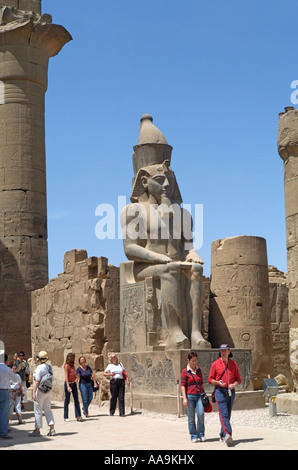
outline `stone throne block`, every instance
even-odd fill
[[[126,262],[120,264],[120,352],[130,352],[152,350],[164,350],[163,342],[166,332],[166,328],[161,315],[160,294],[160,281],[152,278],[147,278],[143,281],[136,282],[134,277],[133,270],[134,262]]]

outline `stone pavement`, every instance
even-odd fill
[[[217,413],[205,414],[206,442],[191,443],[188,433],[187,418],[170,415],[163,416],[158,414],[140,410],[121,418],[117,415],[110,417],[107,404],[99,408],[95,405],[90,406],[90,417],[81,422],[77,422],[74,417],[73,401],[70,405],[70,422],[64,422],[63,415],[63,402],[54,402],[52,408],[54,414],[57,437],[46,437],[48,428],[45,419],[43,425],[40,438],[29,438],[28,433],[34,429],[34,415],[32,409],[32,403],[26,404],[27,410],[23,413],[24,425],[16,425],[15,416],[9,435],[13,438],[8,440],[0,440],[0,450],[101,450],[102,458],[109,458],[124,455],[138,455],[132,451],[144,450],[148,456],[152,451],[179,451],[173,453],[180,454],[197,455],[196,450],[222,450],[226,451],[239,450],[298,450],[298,415],[294,425],[295,430],[273,429],[263,427],[240,425],[232,419],[233,433],[233,446],[229,447],[219,441],[219,425]],[[254,414],[261,411],[253,410]]]

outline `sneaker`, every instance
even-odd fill
[[[220,437],[219,440],[219,442],[224,443],[225,441],[226,440],[222,437]]]
[[[47,434],[47,436],[56,436],[57,434],[55,430],[56,429],[50,429]]]
[[[193,443],[197,443],[198,442],[198,438],[193,437],[192,439],[191,437],[191,442]]]
[[[39,437],[41,436],[40,431],[37,431],[35,430],[28,434],[29,437]]]
[[[65,417],[64,422],[69,422],[69,420],[70,419],[66,418]]]
[[[232,437],[228,435],[227,435],[224,440],[224,442],[225,442],[227,446],[231,446],[232,442]]]
[[[82,417],[78,417],[77,420],[79,422],[80,422],[84,421]]]
[[[205,436],[201,436],[200,439],[201,442],[205,442],[206,441],[206,437]]]

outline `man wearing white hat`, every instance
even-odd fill
[[[44,411],[47,422],[49,428],[48,436],[55,436],[56,432],[54,428],[54,419],[53,414],[51,408],[51,404],[52,390],[49,390],[45,393],[39,388],[42,377],[49,373],[53,374],[52,367],[47,363],[48,359],[47,351],[40,351],[37,357],[39,364],[36,368],[33,375],[34,380],[33,395],[34,404],[35,424],[35,428],[33,432],[28,435],[31,437],[40,437],[40,430],[42,427],[42,415],[43,411]]]

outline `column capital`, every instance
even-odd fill
[[[286,107],[284,112],[279,113],[279,119],[278,132],[277,145],[279,154],[281,158],[285,161],[292,157],[298,157],[298,110],[291,106]]]
[[[41,48],[47,53],[50,58],[58,54],[64,45],[72,39],[71,35],[63,26],[52,24],[52,16],[47,14],[41,15],[32,11],[27,11],[19,10],[12,6],[3,6],[0,9],[0,47],[7,47],[7,44],[11,45],[15,44],[24,45],[31,47]]]
[[[0,0],[0,8],[4,6],[14,7],[14,8],[25,11],[33,11],[36,13],[41,14],[41,0]]]

